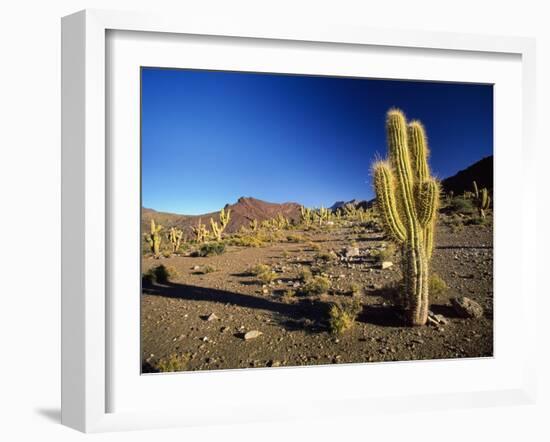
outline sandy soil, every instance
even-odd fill
[[[432,263],[433,270],[445,280],[449,287],[446,293],[431,298],[431,312],[445,316],[447,325],[416,327],[404,326],[384,287],[401,279],[397,256],[392,267],[383,270],[368,254],[386,242],[379,232],[357,232],[356,228],[336,228],[323,232],[291,232],[310,236],[305,243],[279,243],[259,248],[229,247],[223,255],[205,258],[176,256],[157,260],[143,257],[143,271],[159,263],[176,268],[180,276],[166,285],[144,285],[141,304],[142,357],[144,371],[150,371],[157,361],[172,354],[185,356],[187,370],[201,370],[386,361],[475,357],[489,357],[493,352],[493,250],[491,225],[467,225],[456,233],[442,224],[438,227],[437,244]],[[349,290],[352,281],[363,286],[363,309],[353,328],[340,335],[331,334],[326,323],[328,307],[332,301],[351,297]],[[332,288],[330,295],[311,297],[296,296],[291,300],[283,299],[283,293],[299,283],[298,274],[304,266],[323,272],[331,278]],[[462,319],[451,306],[449,299],[460,295],[470,297],[484,308],[484,317],[477,319]],[[352,241],[356,241],[361,256],[341,260],[337,258],[327,263],[317,258],[318,250],[339,252]],[[278,275],[274,285],[266,287],[246,270],[256,263],[272,265]],[[244,333],[256,329],[263,334],[255,339],[243,340]],[[206,274],[200,274],[204,265],[214,266],[216,271]],[[216,318],[207,320],[213,312]]]

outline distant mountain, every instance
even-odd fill
[[[441,182],[443,192],[453,191],[455,195],[461,194],[465,191],[472,191],[472,182],[475,180],[479,188],[485,187],[492,192],[493,188],[493,155],[484,158],[452,176],[445,179]]]
[[[367,209],[371,207],[374,201],[375,200],[366,201],[368,200],[358,200],[354,199],[346,202],[344,201],[338,201],[333,204],[329,209],[333,211],[335,211],[338,209],[342,209],[347,206],[353,206],[358,209],[360,208]]]
[[[226,230],[227,233],[232,233],[237,231],[243,226],[248,226],[251,220],[255,219],[259,222],[276,217],[279,213],[292,220],[298,220],[300,217],[300,204],[291,202],[285,203],[272,203],[249,197],[242,197],[234,204],[226,204],[225,210],[231,209],[231,218]],[[180,215],[163,212],[158,212],[152,209],[142,208],[142,228],[145,233],[149,227],[152,218],[166,228],[177,227],[183,230],[189,235],[191,232],[191,226],[195,226],[200,219],[202,223],[208,226],[211,218],[219,222],[219,211],[198,215]]]

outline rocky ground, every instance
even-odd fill
[[[432,269],[449,285],[446,291],[431,295],[431,324],[423,327],[406,327],[392,303],[390,287],[401,279],[398,255],[390,258],[394,265],[384,269],[373,255],[388,244],[381,233],[351,226],[331,228],[316,232],[291,231],[304,239],[299,242],[283,242],[257,248],[229,247],[223,255],[209,257],[175,256],[158,260],[144,257],[142,262],[143,272],[160,263],[175,268],[179,275],[167,284],[144,284],[141,305],[141,348],[144,372],[156,371],[160,360],[176,356],[179,362],[177,370],[204,370],[261,367],[475,357],[487,357],[493,355],[493,261],[492,224],[464,225],[459,229],[446,224],[444,215],[438,227]],[[362,310],[352,328],[339,335],[332,334],[327,326],[327,311],[333,302],[351,299],[351,285],[359,285]],[[318,296],[301,296],[299,274],[306,267],[331,279],[331,292]],[[256,263],[269,264],[278,275],[272,285],[264,285],[248,271]],[[457,297],[467,297],[466,303],[472,317],[466,319],[463,310],[451,300]],[[295,290],[295,296],[284,296],[287,290]],[[205,274],[207,266],[215,270]]]

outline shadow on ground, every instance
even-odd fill
[[[303,300],[290,304],[264,298],[222,290],[174,283],[169,283],[161,285],[143,283],[142,293],[146,294],[193,301],[202,301],[233,305],[253,309],[269,311],[275,313],[279,320],[280,324],[289,330],[297,330],[297,324],[304,324],[308,326],[301,328],[307,331],[314,332],[327,330],[323,326],[329,306],[327,302],[319,301]]]

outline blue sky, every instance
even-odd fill
[[[400,107],[410,119],[420,119],[426,127],[431,153],[430,163],[434,174],[442,179],[493,153],[493,90],[491,85],[378,80],[335,77],[324,77],[148,68],[142,68],[142,203],[144,207],[180,214],[199,214],[215,211],[245,195],[272,202],[297,202],[311,207],[329,206],[338,200],[371,199],[373,195],[370,167],[373,160],[386,155],[384,120],[387,110],[392,107]]]

